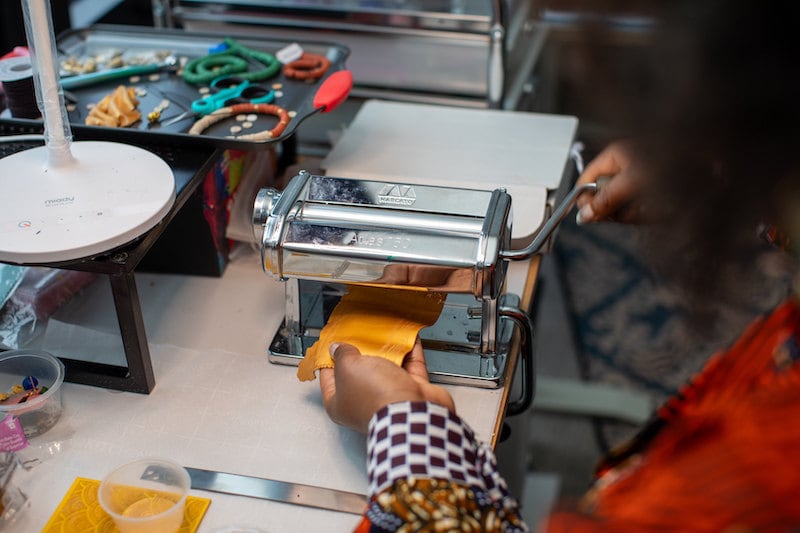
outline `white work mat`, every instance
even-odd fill
[[[483,189],[505,188],[512,196],[513,216],[512,239],[528,239],[544,220],[548,192],[558,188],[564,175],[578,123],[577,119],[569,116],[404,103],[369,100],[363,104],[353,121],[322,163],[327,175],[397,182]]]
[[[38,438],[38,444],[56,446],[56,455],[18,480],[32,502],[18,531],[40,531],[76,476],[99,479],[116,465],[149,455],[169,458],[184,465],[365,493],[367,489],[365,437],[331,422],[322,405],[318,382],[299,382],[296,367],[271,364],[266,355],[268,344],[283,319],[285,287],[262,272],[258,251],[246,249],[228,265],[222,278],[146,273],[135,274],[157,386],[148,396],[64,382],[62,393],[64,412],[55,427]],[[305,531],[352,532],[358,522],[359,516],[242,497],[193,490],[191,494],[213,499],[198,533],[208,533],[232,524],[257,524],[270,533]],[[57,329],[47,337],[54,354],[62,355],[58,334],[65,335],[63,348],[79,349],[83,337],[84,360],[114,362],[117,356],[108,353],[106,359],[96,358],[105,349],[114,349],[110,331],[115,321],[109,284],[100,279],[70,307],[76,315],[58,320]],[[447,386],[461,415],[484,442],[491,442],[503,399],[504,388],[487,390],[474,387]]]

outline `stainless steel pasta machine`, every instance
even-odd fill
[[[503,292],[509,261],[526,259],[539,252],[582,191],[596,188],[595,183],[573,188],[524,248],[511,250],[512,198],[504,189],[480,190],[398,183],[316,175],[301,170],[282,191],[266,188],[258,192],[254,207],[254,228],[261,244],[263,270],[286,283],[285,318],[268,349],[271,362],[296,365],[317,338],[328,317],[349,284],[398,286],[448,292],[446,302],[438,322],[420,332],[432,381],[489,388],[503,386],[515,325],[520,332],[521,398],[509,404],[508,413],[526,409],[532,400],[534,383],[533,330],[529,315],[519,307],[519,297]]]

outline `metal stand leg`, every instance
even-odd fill
[[[155,381],[140,303],[133,272],[126,272],[121,274],[109,276],[118,320],[129,372],[127,377],[131,388],[124,389],[134,392],[150,393],[155,385]]]
[[[133,271],[116,273],[108,275],[125,355],[127,367],[123,367],[64,358],[67,381],[123,391],[149,394],[155,386],[155,379],[134,273]]]

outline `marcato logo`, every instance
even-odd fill
[[[378,204],[384,204],[410,206],[416,202],[416,194],[412,186],[390,184],[383,187],[378,194]]]
[[[44,201],[45,207],[51,207],[63,205],[70,204],[74,203],[76,197],[72,196],[67,197],[60,197],[56,198],[48,199]]]

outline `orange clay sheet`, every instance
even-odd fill
[[[420,330],[436,322],[444,305],[446,294],[417,290],[383,288],[368,286],[352,286],[333,311],[321,332],[319,340],[308,349],[298,368],[297,376],[302,381],[314,380],[317,368],[333,368],[334,364],[329,354],[329,345],[336,342],[354,345],[364,355],[381,356],[401,366],[405,356],[413,347]]]

